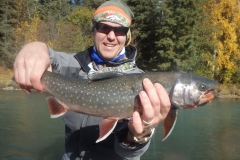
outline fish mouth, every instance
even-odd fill
[[[199,99],[194,105],[186,107],[186,109],[190,109],[203,106],[208,103],[211,102],[211,101],[214,97],[214,92],[212,92],[216,89],[211,89],[203,93],[201,97]]]
[[[196,107],[200,106],[199,107],[204,105],[210,102],[211,102],[211,101],[215,96],[214,95],[214,91],[213,93],[214,89],[210,89],[212,90],[209,90],[202,95],[196,105]]]
[[[213,91],[212,91],[210,92],[209,92],[205,94],[201,97],[199,101],[199,105],[204,104],[211,102],[211,100],[215,97]]]

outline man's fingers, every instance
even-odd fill
[[[151,104],[154,109],[158,109],[160,105],[159,95],[157,94],[155,86],[154,86],[150,80],[146,78],[146,79],[143,80],[143,85],[144,89],[147,94]]]
[[[153,118],[159,114],[160,108],[160,104],[159,95],[157,94],[155,86],[152,83],[149,79],[145,78],[143,81],[143,86],[146,94],[143,94],[144,92],[141,93],[142,97],[141,101],[142,103],[144,112],[143,116],[145,121],[147,122],[151,122]]]
[[[143,128],[141,118],[138,112],[135,111],[133,114],[132,120],[132,124],[134,132],[137,132],[135,133],[139,134],[143,132]]]
[[[146,121],[144,122],[149,122],[153,120],[155,116],[154,110],[148,96],[147,95],[145,91],[141,91],[139,94],[140,99],[143,109],[143,115],[140,116],[142,116],[142,120]]]
[[[30,79],[32,87],[38,91],[39,92],[43,92],[43,88],[41,82],[41,77],[44,71],[36,73],[32,72]]]
[[[43,90],[40,79],[44,71],[48,69],[50,65],[50,59],[47,46],[43,43],[39,42],[33,42],[24,46],[17,56],[14,63],[14,76],[16,81],[24,91],[28,92],[32,89],[36,89],[38,92],[42,92]]]
[[[165,118],[167,115],[170,109],[171,105],[169,98],[169,96],[165,89],[164,90],[163,86],[158,83],[154,84],[154,85],[156,89],[156,91],[160,100],[160,113],[163,118]]]

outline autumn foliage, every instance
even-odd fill
[[[222,82],[226,83],[227,82],[231,82],[234,75],[239,74],[239,68],[238,64],[240,59],[240,49],[238,36],[239,37],[239,33],[240,11],[240,3],[236,0],[211,0],[205,5],[205,9],[209,16],[214,27],[219,29],[214,32],[210,35],[214,38],[215,44],[215,49],[216,55],[215,64],[211,65],[216,65],[217,75],[218,79]]]
[[[137,63],[139,67],[147,71],[178,71],[194,73],[216,79],[220,82],[225,83],[240,83],[240,1],[236,0],[163,0],[153,0],[149,1],[143,0],[124,0],[131,8],[135,15],[134,21],[131,28],[132,34],[132,45],[135,45],[138,49]],[[46,43],[55,50],[71,53],[75,53],[85,49],[93,44],[93,40],[90,30],[90,24],[94,10],[103,0],[92,1],[90,0],[84,0],[82,4],[71,4],[72,1],[62,0],[20,0],[16,1],[3,1],[0,4],[0,24],[0,65],[12,68],[14,58],[24,44],[34,41],[42,41]]]

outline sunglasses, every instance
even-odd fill
[[[125,36],[127,33],[129,29],[129,27],[115,27],[102,23],[96,23],[96,29],[97,31],[102,33],[107,34],[111,31],[113,30],[116,36]]]

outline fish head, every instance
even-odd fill
[[[170,93],[170,98],[171,102],[174,106],[178,108],[185,109],[195,108],[199,106],[202,106],[209,102],[214,98],[214,94],[213,92],[219,84],[215,81],[205,77],[191,74],[182,74],[178,79],[175,84]]]

